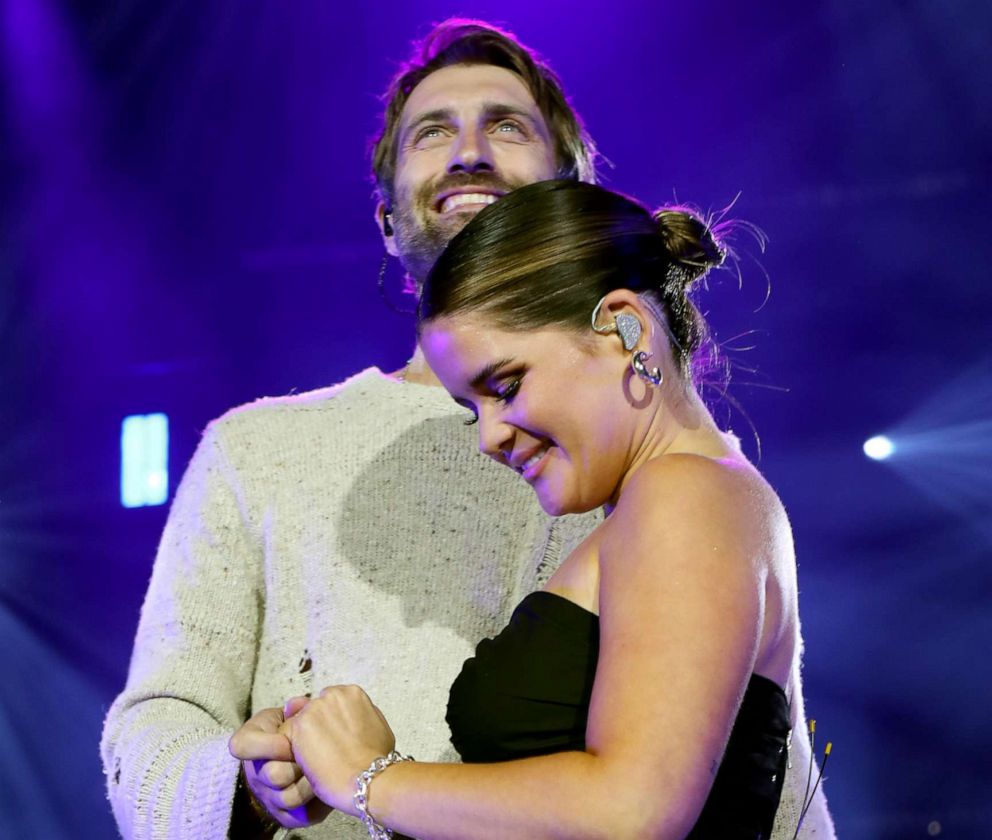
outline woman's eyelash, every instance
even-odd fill
[[[520,378],[511,381],[501,390],[497,390],[496,398],[500,401],[505,403],[512,400],[519,390],[521,382]]]
[[[517,378],[510,381],[503,387],[499,389],[495,389],[495,397],[497,401],[504,403],[508,403],[512,401],[520,389],[522,378]],[[474,412],[471,415],[462,421],[464,425],[468,426],[476,424],[479,420],[478,414]]]

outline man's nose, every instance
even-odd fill
[[[459,134],[457,141],[452,148],[452,152],[448,167],[448,172],[462,172],[473,173],[479,171],[493,171],[495,167],[492,152],[492,148],[487,134],[483,127],[466,127]]]

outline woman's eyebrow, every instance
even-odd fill
[[[506,357],[501,359],[491,362],[478,371],[470,380],[470,384],[473,389],[477,389],[506,367],[513,364],[514,360],[510,357]]]

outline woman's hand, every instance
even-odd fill
[[[319,798],[332,807],[352,815],[357,815],[353,799],[356,787],[356,778],[376,758],[387,754],[395,748],[395,738],[383,715],[359,686],[328,686],[283,725],[283,730],[291,741],[294,756]]]

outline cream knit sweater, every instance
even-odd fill
[[[110,801],[125,838],[226,838],[239,764],[226,749],[229,736],[255,711],[328,684],[357,683],[365,688],[390,721],[400,749],[422,760],[455,760],[444,719],[448,688],[478,641],[501,630],[518,599],[541,584],[601,518],[599,514],[548,519],[520,478],[478,453],[474,430],[463,425],[466,414],[440,388],[398,383],[372,368],[338,386],[298,396],[262,400],[229,413],[208,427],[179,487],[160,544],[137,633],[127,684],[108,712],[101,748]],[[305,838],[358,838],[367,836],[359,823],[334,813],[322,825],[282,836]]]

